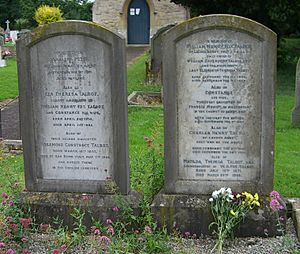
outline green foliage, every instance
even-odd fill
[[[25,29],[30,27],[29,24],[29,20],[24,18],[20,18],[16,20],[15,21],[15,28],[18,30]]]
[[[83,221],[85,214],[86,213],[82,212],[80,208],[74,208],[71,214],[71,215],[73,218],[74,222],[73,223],[73,227],[74,225],[73,231],[71,234],[72,239],[72,243],[76,244],[80,244],[80,241],[81,243],[83,237],[87,232],[86,226],[84,225]]]
[[[63,20],[61,10],[57,7],[45,5],[41,5],[36,11],[34,15],[34,18],[39,25],[43,25],[53,23],[53,22],[57,22]]]
[[[135,91],[156,92],[160,92],[162,86],[158,85],[151,85],[145,84],[146,74],[146,67],[145,63],[149,56],[148,54],[145,54],[137,60],[137,62],[129,66],[128,67],[128,73],[127,71],[128,79],[128,95]]]
[[[179,3],[191,7],[192,15],[194,16],[218,13],[229,14],[233,14],[246,17],[252,19],[261,23],[275,31],[280,37],[293,33],[295,34],[299,34],[300,21],[298,15],[300,11],[300,2],[293,0],[282,0],[278,1],[268,0],[263,1],[259,0],[245,0],[241,1],[229,0],[204,0],[200,1],[196,0],[172,0],[172,2]]]

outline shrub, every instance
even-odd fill
[[[63,13],[61,11],[58,7],[53,7],[46,5],[41,5],[35,12],[34,19],[36,20],[39,25],[43,25],[59,21],[63,20],[63,16],[62,18]]]

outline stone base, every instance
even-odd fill
[[[209,196],[173,194],[166,194],[160,193],[155,198],[151,207],[154,218],[160,227],[165,226],[170,233],[175,229],[184,234],[186,232],[200,236],[201,234],[206,235],[210,235],[209,225],[213,220],[210,208]],[[268,202],[263,200],[261,207],[250,212],[246,219],[237,230],[235,234],[237,236],[260,236],[264,237],[269,236],[273,236],[278,234],[276,227],[277,219],[275,215],[271,213],[267,206]],[[284,218],[283,222],[285,226],[286,218],[286,210],[280,215]]]
[[[62,224],[72,229],[73,223],[73,218],[71,215],[75,208],[79,208],[85,213],[84,220],[84,224],[89,228],[92,224],[92,218],[104,222],[108,218],[114,221],[118,214],[111,209],[117,206],[116,200],[116,196],[112,195],[94,194],[70,193],[61,193],[39,192],[23,192],[21,195],[21,206],[25,209],[30,208],[31,214],[35,219],[37,224],[44,223],[51,224],[53,227],[53,219],[57,217],[64,222]],[[128,202],[135,214],[139,214],[139,208],[140,196],[135,192],[131,192],[129,195],[123,196]]]
[[[291,205],[291,215],[293,220],[297,235],[299,241],[300,243],[300,198],[295,198],[291,199],[288,199],[288,201]]]
[[[6,60],[2,59],[0,59],[0,69],[2,67],[6,67],[7,65],[6,64]]]

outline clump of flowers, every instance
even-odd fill
[[[280,195],[277,191],[272,191],[269,196],[270,200],[269,207],[270,205],[270,208],[275,215],[277,220],[277,229],[278,233],[283,234],[284,234],[284,229],[283,225],[284,217],[280,216],[280,211],[285,210],[286,210],[285,202],[282,199]]]
[[[233,236],[234,229],[237,227],[250,211],[256,207],[260,206],[258,193],[253,194],[247,192],[237,193],[233,193],[230,188],[220,188],[222,189],[213,192],[212,196],[209,200],[211,203],[211,210],[215,221],[210,224],[210,228],[213,228],[213,232],[217,237],[217,241],[212,252],[222,253],[223,244],[225,239]]]

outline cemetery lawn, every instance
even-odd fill
[[[18,96],[18,87],[17,68],[16,59],[14,58],[8,58],[6,62],[7,62],[7,67],[3,68],[0,68],[0,102],[6,99],[9,99],[14,98]]]

